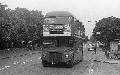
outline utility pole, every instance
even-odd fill
[[[2,5],[0,2],[0,21],[4,21],[5,11],[5,7],[7,7],[7,5]]]

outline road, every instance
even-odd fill
[[[89,50],[88,52],[86,47],[84,47],[84,59],[82,63],[81,61],[78,65],[77,63],[73,68],[66,68],[64,67],[65,65],[53,67],[43,67],[41,63],[41,54],[39,50],[27,52],[28,53],[24,54],[25,52],[24,50],[19,56],[19,52],[16,56],[12,56],[8,58],[0,59],[0,75],[120,75],[120,65],[118,64],[111,64],[107,62],[103,62],[105,61],[109,61],[104,59],[106,58],[105,57],[103,52],[101,51],[97,51],[97,53],[95,56],[94,52],[90,51]],[[92,61],[94,60],[99,60],[97,61]]]

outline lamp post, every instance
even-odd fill
[[[99,47],[99,41],[96,41],[97,47]],[[100,35],[100,32],[96,32],[96,36]]]
[[[6,5],[2,5],[0,2],[0,17],[4,17],[5,6],[6,7],[8,6]]]
[[[7,5],[2,5],[0,2],[0,23],[1,25],[4,20],[5,12],[5,7],[7,7]]]

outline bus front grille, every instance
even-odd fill
[[[54,52],[50,52],[49,55],[49,61],[54,62],[60,62],[62,59],[62,53]]]
[[[50,34],[63,34],[63,29],[51,29],[50,32]]]

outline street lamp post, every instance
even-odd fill
[[[4,20],[5,12],[5,7],[7,7],[7,5],[2,5],[0,2],[0,24],[2,24]]]
[[[96,41],[97,47],[99,47],[99,41]],[[96,36],[100,35],[100,32],[96,32]]]
[[[0,17],[3,17],[4,15],[5,7],[7,7],[7,5],[2,5],[0,2]]]

